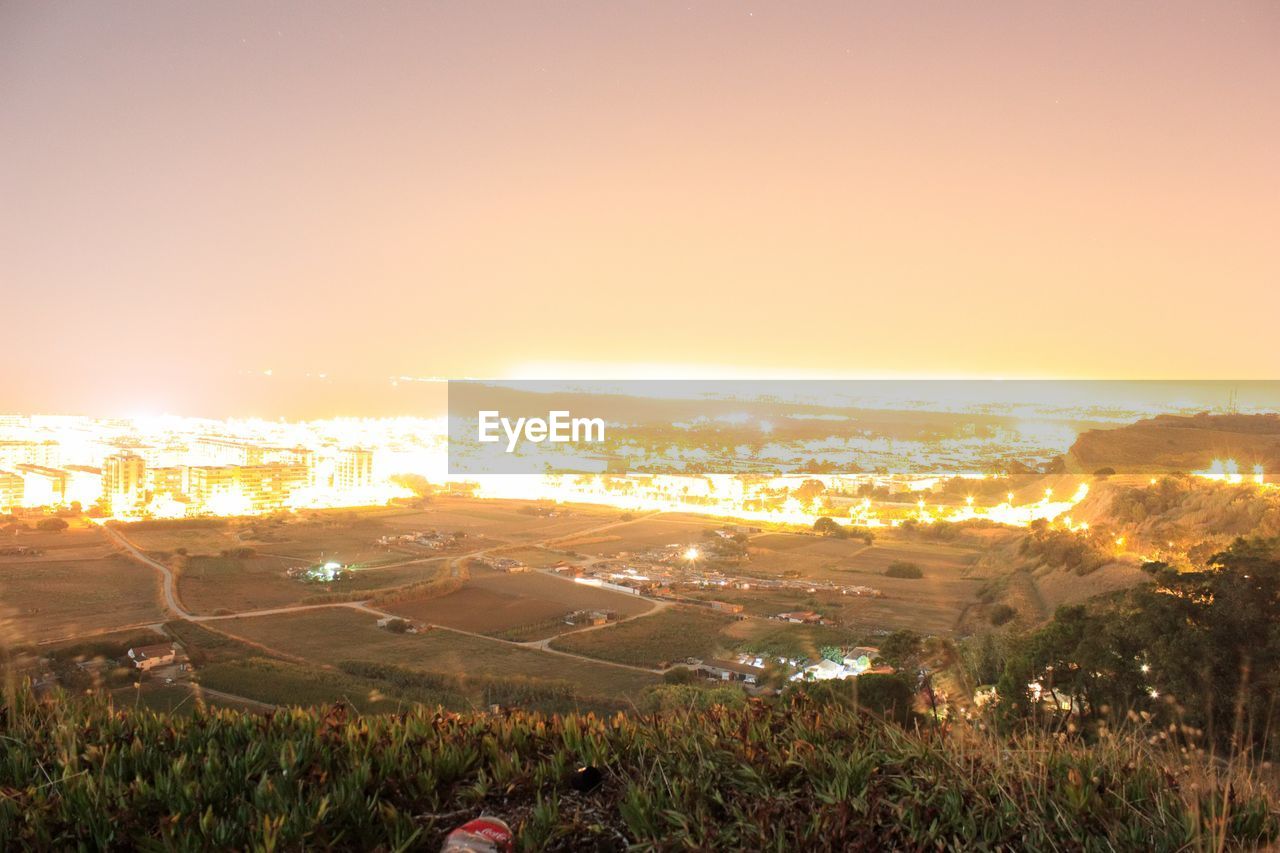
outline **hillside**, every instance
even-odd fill
[[[0,710],[0,847],[10,849],[165,847],[179,849],[438,849],[444,833],[482,812],[510,822],[523,849],[623,849],[631,844],[650,848],[862,850],[981,846],[1026,849],[1188,849],[1248,844],[1276,834],[1276,822],[1256,783],[1241,775],[1220,779],[1209,762],[1179,755],[1159,738],[1109,737],[1093,747],[1062,735],[1003,741],[965,726],[916,732],[873,718],[828,689],[825,701],[799,693],[771,704],[734,698],[726,705],[705,702],[719,694],[683,689],[685,710],[658,715],[453,714],[419,706],[400,714],[352,716],[343,708],[254,713],[204,710],[181,716],[111,706],[95,700],[38,702],[19,689]],[[569,776],[580,762],[601,767],[604,782],[593,791],[575,791]]]
[[[1024,625],[1034,624],[1062,605],[1079,603],[1128,588],[1147,579],[1140,565],[1156,560],[1184,568],[1203,567],[1208,559],[1240,537],[1270,539],[1280,537],[1280,490],[1248,483],[1231,484],[1185,475],[1171,475],[1129,486],[1124,478],[1095,480],[1087,496],[1069,511],[1073,531],[1062,525],[1033,525],[1030,529],[994,542],[975,565],[974,575],[988,579],[988,591],[981,606],[972,608],[963,627],[970,632],[982,629],[992,606],[1006,605],[1015,609]]]
[[[1080,434],[1065,459],[1068,470],[1086,474],[1109,466],[1119,472],[1196,471],[1208,469],[1214,460],[1235,459],[1247,474],[1258,464],[1268,471],[1280,471],[1280,415],[1219,415],[1200,414],[1192,416],[1163,415],[1115,429],[1090,430]]]
[[[1280,490],[1259,488],[1252,483],[1230,484],[1186,476],[1160,477],[1154,485],[1128,486],[1104,482],[1094,487],[1086,498],[1072,510],[1072,517],[1095,526],[1106,526],[1110,533],[1124,537],[1130,549],[1194,551],[1199,546],[1202,551],[1224,546],[1239,536],[1270,538],[1280,535]]]

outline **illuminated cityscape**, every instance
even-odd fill
[[[282,511],[379,505],[416,496],[405,475],[417,477],[429,487],[464,492],[487,498],[600,504],[638,511],[680,512],[766,522],[808,524],[826,514],[842,524],[860,527],[894,526],[909,519],[922,523],[983,519],[1016,527],[1062,516],[1087,496],[1090,486],[1082,481],[1059,493],[1015,494],[1022,486],[1011,481],[1007,491],[997,487],[1001,476],[979,473],[991,445],[976,445],[961,453],[956,442],[940,441],[931,457],[927,448],[909,444],[895,452],[915,461],[915,470],[873,473],[571,473],[539,475],[450,475],[445,455],[446,438],[440,419],[335,420],[310,422],[224,421],[172,417],[130,420],[8,415],[0,428],[0,511],[78,508],[99,520],[263,515]],[[1225,482],[1267,484],[1262,465],[1245,474],[1234,460],[1217,460],[1198,477]],[[958,476],[987,483],[983,493],[1000,493],[996,498],[935,498],[932,493],[946,478]],[[803,497],[805,483],[820,485],[821,501]],[[882,496],[874,499],[863,494],[877,488]]]

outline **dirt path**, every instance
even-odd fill
[[[192,615],[180,604],[176,591],[176,579],[171,569],[164,564],[149,557],[109,523],[101,527],[108,537],[120,545],[135,559],[159,571],[161,575],[163,593],[167,610],[179,618],[191,619]]]

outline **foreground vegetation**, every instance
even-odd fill
[[[402,714],[357,716],[340,707],[261,714],[201,709],[182,717],[112,706],[101,700],[38,700],[19,688],[0,707],[0,846],[47,849],[77,847],[435,849],[449,829],[484,812],[512,823],[522,848],[620,849],[632,844],[660,848],[881,849],[966,848],[1167,850],[1248,846],[1276,837],[1278,823],[1262,790],[1246,775],[1177,757],[1134,736],[1088,745],[1072,738],[1033,735],[1003,741],[976,729],[918,730],[883,721],[856,706],[838,685],[773,700],[699,703],[661,713],[626,715],[457,714],[421,706]],[[575,768],[586,763],[604,771],[601,786],[584,793],[569,783]]]

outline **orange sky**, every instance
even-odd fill
[[[388,377],[670,373],[827,376],[904,375],[1277,378],[1276,319],[1280,314],[1280,6],[1275,3],[756,3],[552,2],[107,4],[0,3],[0,276],[6,367],[0,374],[0,410],[310,415],[413,410]]]

